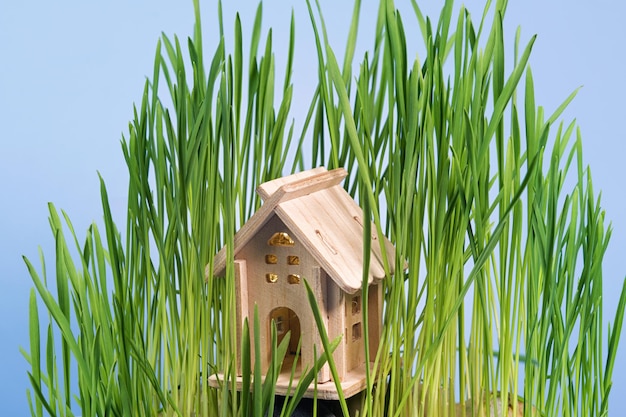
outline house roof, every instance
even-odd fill
[[[327,171],[324,166],[270,181],[260,185],[256,191],[265,201],[260,208],[234,236],[234,251],[235,255],[275,213],[285,224],[293,235],[315,258],[320,265],[343,291],[353,293],[360,290],[362,282],[363,244],[363,214],[361,209],[340,184],[348,173],[342,168]],[[385,278],[381,247],[375,233],[376,228],[372,225],[372,233],[369,275],[369,283]],[[220,276],[224,274],[226,263],[226,247],[220,250],[214,261],[213,275]],[[390,241],[385,238],[383,244],[389,263],[390,273],[393,273],[395,250]]]

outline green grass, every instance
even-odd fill
[[[259,367],[251,368],[249,326],[245,327],[242,345],[245,394],[235,394],[236,349],[233,264],[226,264],[226,279],[204,278],[205,267],[211,272],[214,254],[225,244],[232,259],[233,234],[261,205],[253,187],[278,176],[319,165],[348,168],[346,188],[360,203],[377,230],[364,227],[366,257],[371,233],[388,236],[396,247],[396,258],[384,260],[399,273],[385,280],[384,330],[379,351],[364,353],[375,366],[368,376],[360,416],[455,415],[458,403],[480,413],[494,400],[550,416],[602,416],[608,414],[608,397],[626,302],[626,285],[607,335],[602,331],[602,261],[611,233],[582,156],[582,138],[575,124],[560,120],[575,91],[550,113],[535,103],[533,77],[528,61],[536,38],[504,40],[505,1],[488,2],[478,22],[463,6],[455,15],[452,1],[446,1],[438,18],[427,17],[413,1],[414,15],[400,16],[391,0],[381,0],[376,27],[362,32],[374,33],[372,49],[358,62],[354,59],[360,8],[356,1],[343,62],[338,61],[329,43],[319,4],[308,4],[318,57],[318,83],[299,132],[291,119],[295,23],[292,17],[286,63],[275,60],[271,30],[262,38],[262,4],[258,8],[249,40],[244,40],[240,17],[235,17],[233,51],[227,51],[220,4],[217,17],[222,41],[207,48],[215,52],[205,60],[199,5],[196,0],[194,36],[184,41],[163,36],[156,47],[153,71],[121,145],[129,176],[126,229],[119,230],[111,214],[105,183],[101,182],[104,228],[92,224],[83,236],[76,233],[68,217],[50,204],[50,225],[57,244],[51,272],[42,253],[39,268],[25,258],[34,286],[30,300],[30,349],[22,351],[31,366],[31,415],[84,416],[260,416],[274,407],[273,385],[288,342],[276,343],[275,356],[263,384]],[[284,404],[283,415],[290,414],[326,357],[322,352],[337,345],[323,334],[318,361],[297,386],[293,400]],[[418,25],[426,53],[414,61],[408,56],[405,26]],[[225,375],[221,389],[208,389],[205,378],[219,370]],[[276,65],[285,66],[285,79],[276,80]],[[251,319],[252,332],[259,332],[259,317]]]

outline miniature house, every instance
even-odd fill
[[[273,180],[260,185],[257,190],[264,202],[262,206],[236,234],[234,240],[234,265],[238,346],[240,342],[244,319],[252,320],[255,303],[258,309],[261,328],[260,343],[263,373],[267,371],[271,355],[270,325],[274,319],[280,343],[286,332],[292,331],[284,371],[289,372],[295,359],[298,372],[306,368],[311,369],[314,362],[314,344],[320,353],[323,348],[307,296],[303,280],[307,280],[315,294],[330,341],[341,335],[343,339],[333,355],[345,396],[351,396],[365,388],[364,335],[362,325],[362,303],[368,303],[369,340],[371,353],[377,351],[381,333],[383,297],[381,280],[385,277],[382,258],[381,245],[393,269],[394,249],[388,239],[380,245],[373,226],[369,272],[369,294],[367,300],[362,300],[363,254],[363,214],[361,209],[340,184],[347,174],[343,168],[328,171],[322,167]],[[327,364],[318,373],[317,394],[319,398],[338,398]],[[213,276],[224,276],[227,262],[225,247],[215,257]],[[295,352],[301,338],[300,356],[296,360]]]

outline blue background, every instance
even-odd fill
[[[0,401],[3,415],[28,415],[26,363],[18,349],[28,345],[28,297],[32,284],[21,257],[26,254],[36,265],[40,245],[50,262],[55,252],[47,218],[48,201],[67,211],[81,237],[91,221],[102,221],[97,171],[105,178],[117,224],[124,225],[127,174],[119,142],[132,116],[132,104],[140,101],[145,79],[151,74],[156,43],[161,32],[184,39],[191,34],[194,20],[192,2],[153,0],[90,2],[61,0],[53,2],[1,0],[0,5],[0,278]],[[511,1],[505,20],[509,58],[513,50],[513,33],[520,24],[524,44],[534,33],[539,35],[531,57],[537,101],[550,114],[574,89],[584,86],[563,116],[566,123],[575,117],[583,133],[585,162],[592,167],[595,191],[602,191],[602,202],[614,230],[604,265],[604,320],[612,319],[626,269],[626,200],[622,186],[626,176],[625,84],[624,75],[626,2],[522,1]],[[291,7],[296,7],[296,46],[294,72],[294,116],[299,124],[317,79],[316,62],[309,18],[304,2],[275,0],[264,3],[264,29],[273,26],[277,66],[281,72],[285,62]],[[352,7],[351,2],[321,1],[330,37],[339,58],[345,44]],[[622,341],[618,355],[610,407],[614,416],[626,406],[626,340]],[[244,30],[252,25],[256,4],[233,0],[224,6],[225,31],[231,35],[235,9],[241,11]],[[203,3],[204,44],[211,55],[217,40],[216,2]],[[362,27],[373,27],[378,2],[367,2],[362,9]],[[372,45],[371,30],[361,30],[356,58]],[[482,12],[482,1],[472,0],[465,3],[477,22]],[[409,2],[398,1],[405,23],[413,19]],[[424,5],[423,10],[436,18],[439,6]],[[421,39],[415,37],[408,44],[422,45]],[[408,28],[409,33],[417,37],[417,28]],[[243,34],[246,45],[249,41],[249,32]]]

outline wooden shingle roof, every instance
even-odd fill
[[[361,209],[340,184],[348,174],[342,167],[329,171],[321,167],[266,182],[258,187],[257,192],[265,202],[260,208],[234,236],[234,251],[235,255],[275,213],[283,221],[290,231],[343,291],[353,293],[361,289],[363,261],[363,214]],[[369,283],[385,278],[380,244],[375,233],[375,228],[372,224],[372,235],[369,274]],[[226,248],[222,248],[214,260],[213,275],[220,276],[224,274],[226,263]],[[389,262],[390,273],[393,273],[395,251],[393,245],[385,237],[383,245]]]

